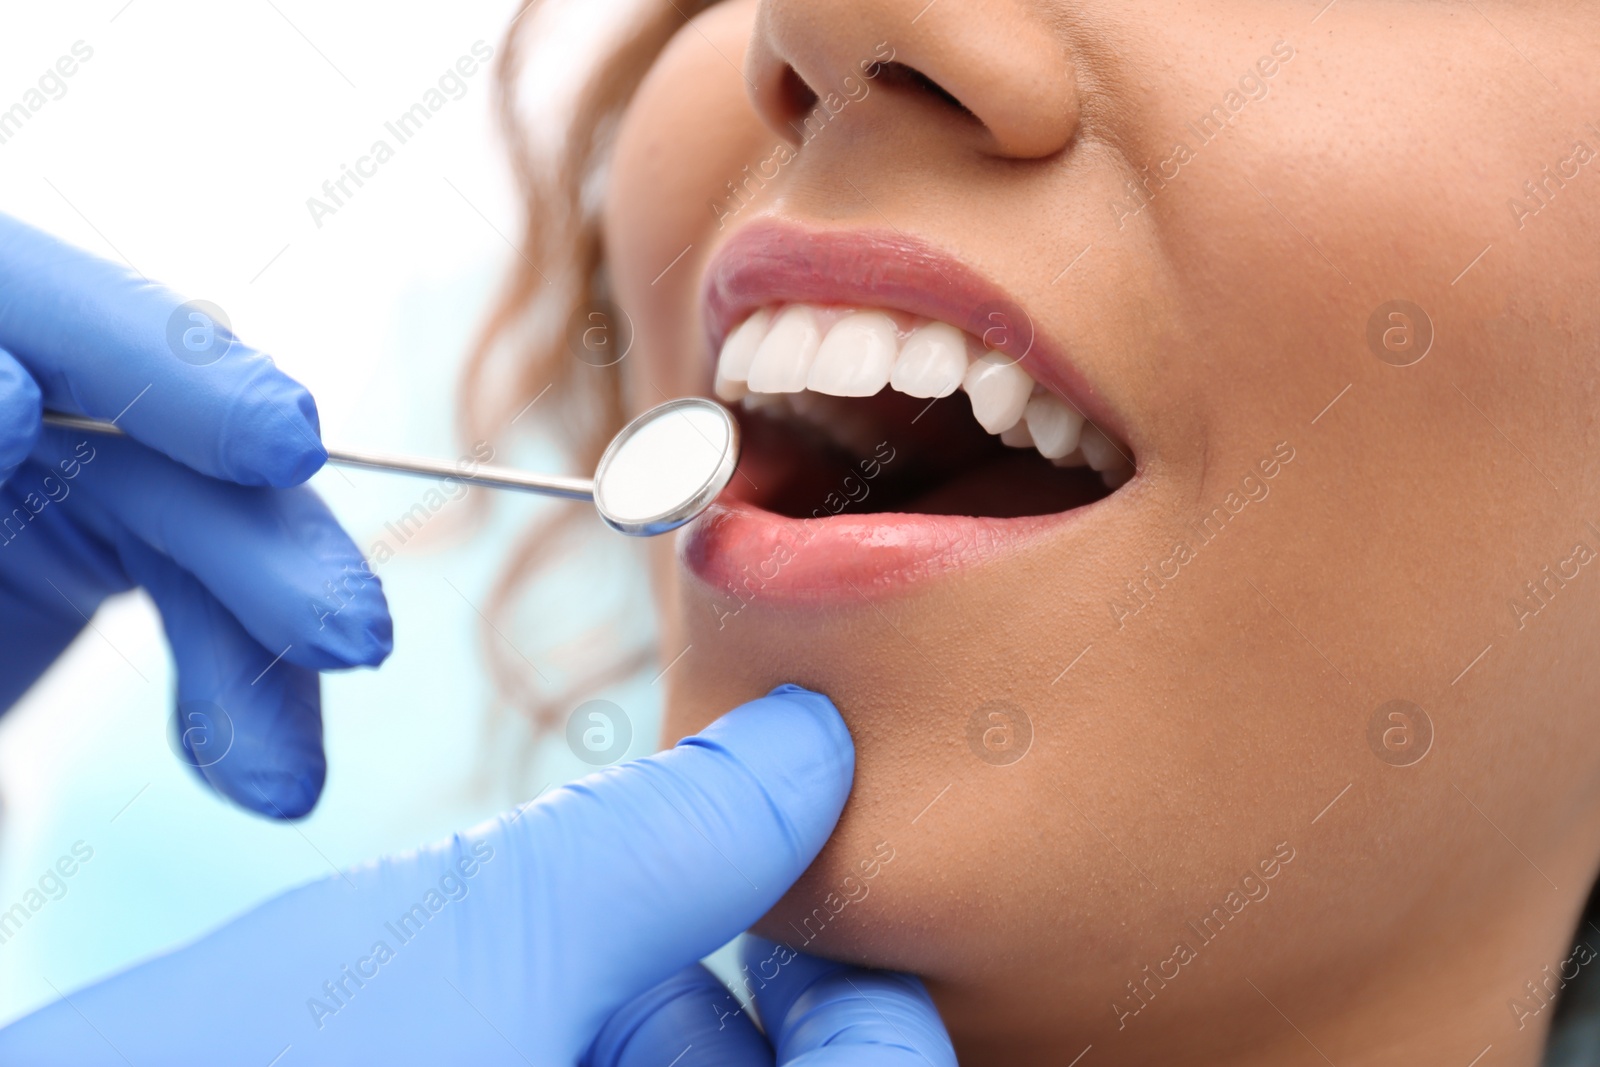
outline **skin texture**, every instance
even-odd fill
[[[1124,426],[1141,472],[1132,484],[1024,551],[891,594],[815,606],[759,597],[719,628],[718,598],[658,545],[664,662],[692,646],[667,674],[668,742],[783,681],[830,693],[853,730],[859,752],[855,792],[830,846],[760,929],[811,952],[925,975],[966,1063],[1065,1063],[1092,1044],[1083,1064],[1414,1064],[1537,1063],[1551,1015],[1523,986],[1565,959],[1600,857],[1600,770],[1593,635],[1600,631],[1600,561],[1567,564],[1579,542],[1600,553],[1595,347],[1600,333],[1600,158],[1584,166],[1540,207],[1522,187],[1572,156],[1575,141],[1600,151],[1600,18],[1586,1],[1176,0],[767,0],[717,5],[682,30],[656,63],[621,129],[605,207],[608,264],[638,339],[624,371],[636,407],[711,388],[699,301],[704,264],[731,233],[761,217],[821,228],[896,230],[945,249],[1003,287],[1069,356]],[[964,111],[913,79],[879,80],[731,217],[726,183],[794,137],[785,69],[825,93],[880,45],[964,104]],[[1375,309],[1400,298],[1423,307],[1435,339],[1422,361],[1400,368],[1377,358],[1366,337]],[[1027,714],[1034,736],[1024,759],[1004,766],[978,757],[968,735],[973,710],[994,700]],[[1420,705],[1435,735],[1420,763],[1378,758],[1368,728],[1381,704],[1400,698]],[[1228,131],[1204,142],[1188,125],[1255,73]],[[1203,542],[1190,525],[1249,496],[1220,534]],[[1142,569],[1163,567],[1181,541],[1193,552],[1163,584]],[[1127,190],[1145,168],[1171,177],[1139,201]],[[1209,942],[1192,925],[1219,905],[1230,917]],[[890,849],[867,882],[859,865]]]

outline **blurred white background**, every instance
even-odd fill
[[[410,107],[479,40],[496,51],[521,2],[316,4],[306,0],[110,0],[69,4],[7,4],[0,16],[0,111],[16,102],[78,42],[93,50],[65,87],[0,147],[0,209],[227,311],[236,332],[313,389],[328,441],[455,458],[450,412],[461,359],[508,263],[519,216],[491,112],[492,71],[485,68],[319,229],[305,203],[386,133],[382,125]],[[396,618],[396,653],[382,669],[328,677],[323,688],[330,775],[320,808],[301,824],[281,826],[231,808],[207,792],[174,757],[164,736],[173,682],[158,619],[142,595],[112,601],[53,671],[0,721],[0,912],[11,906],[79,840],[95,855],[0,951],[0,1022],[164,947],[189,939],[274,892],[383,851],[404,848],[470,824],[586,769],[557,738],[527,758],[525,727],[494,707],[473,606],[484,602],[515,531],[555,504],[508,498],[472,540],[408,545],[379,571]],[[419,500],[432,483],[325,469],[313,481],[364,548]],[[657,716],[647,678],[607,693],[633,716],[632,756],[653,748]],[[512,635],[532,660],[572,638],[570,617],[555,614],[546,633]],[[565,572],[551,602],[581,609],[597,595],[593,572]],[[571,81],[571,71],[541,66],[535,76],[554,88]],[[609,5],[583,0],[583,17],[597,26]]]

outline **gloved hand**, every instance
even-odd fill
[[[712,1048],[679,997],[636,1001],[766,913],[812,861],[831,832],[850,789],[855,758],[847,730],[827,698],[788,685],[735,710],[671,750],[596,773],[440,845],[372,863],[286,893],[193,944],[59,1001],[0,1032],[0,1062],[12,1067],[150,1067],[193,1064],[298,1067],[450,1063],[489,1067],[622,1067],[654,1047],[662,1067],[683,1049],[676,1040]],[[794,961],[772,1006],[784,1062],[831,1030],[849,1040],[849,1022],[868,1022],[875,1041],[893,1028],[872,1023],[877,1013],[838,998],[842,983],[823,963]],[[887,1017],[904,1022],[935,1067],[955,1063],[936,1018],[909,979],[860,975],[864,987],[887,993],[902,982]],[[727,1030],[744,1038],[751,1065],[773,1062],[746,1019]],[[906,1062],[887,1054],[848,1062],[873,1065]],[[595,1042],[604,1025],[625,1004],[630,1011]],[[678,1067],[712,1061],[690,1049]],[[707,1003],[702,1023],[727,1017]]]
[[[225,326],[129,269],[102,261],[0,214],[0,710],[15,702],[88,622],[103,599],[142,584],[161,613],[177,667],[178,722],[187,759],[216,790],[247,808],[276,817],[303,816],[318,799],[325,776],[317,670],[379,664],[392,648],[392,626],[380,584],[323,503],[303,483],[325,460],[313,398],[263,354],[236,341]],[[131,440],[40,426],[41,407],[116,421]]]
[[[765,1033],[710,970],[697,962],[622,1008],[607,1022],[585,1062],[585,1067],[659,1067],[677,1055],[676,1067],[955,1067],[956,1057],[942,1022],[922,983],[912,976],[854,968],[798,953],[784,945],[747,935],[741,942],[741,991],[752,996]]]

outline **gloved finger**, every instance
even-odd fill
[[[99,259],[4,215],[0,219],[0,342],[39,382],[47,408],[111,419],[135,438],[202,473],[250,485],[288,486],[304,481],[326,461],[315,405],[309,391],[277,369],[268,356],[238,341],[211,310],[186,305],[183,298],[127,267]]]
[[[46,428],[34,452],[35,458],[62,470],[76,516],[103,540],[119,544],[125,530],[196,577],[256,641],[290,663],[319,670],[380,663],[392,649],[392,625],[381,583],[323,502],[308,486],[274,489],[237,486],[199,475],[132,441]]]
[[[0,710],[11,706],[67,647],[106,597],[133,586],[111,546],[81,528],[57,502],[64,499],[69,487],[60,472],[29,461],[21,465],[9,481],[0,483]]]
[[[670,751],[600,772],[439,845],[379,860],[274,899],[184,949],[124,972],[0,1031],[0,1061],[34,1064],[167,1063],[267,1063],[292,1041],[294,1062],[310,1064],[396,1063],[577,1064],[616,1009],[726,941],[771,907],[821,848],[848,795],[854,762],[847,729],[826,698],[789,686],[736,710]]]
[[[277,660],[276,652],[263,648],[196,579],[137,539],[126,536],[118,548],[128,574],[148,590],[161,613],[176,667],[177,685],[174,725],[180,756],[217,792],[245,808],[273,818],[293,819],[309,813],[320,795],[326,776],[318,675],[312,670]]]
[[[733,994],[704,966],[695,962],[625,1005],[607,1021],[583,1062],[584,1067],[662,1067],[670,1061],[676,1067],[773,1067],[773,1050]]]
[[[41,395],[37,384],[29,373],[4,349],[0,347],[0,485],[8,480],[29,454],[39,434],[41,408]]]
[[[921,981],[908,975],[857,968],[809,956],[777,943],[749,935],[740,946],[746,971],[761,978],[754,992],[755,1005],[781,1067],[955,1067],[957,1060],[941,1018]]]
[[[530,862],[546,873],[530,918],[538,929],[562,931],[563,940],[552,943],[553,961],[571,1003],[580,1006],[576,1032],[592,1036],[619,1006],[737,935],[773,906],[819,852],[841,813],[853,778],[854,754],[847,728],[826,696],[783,685],[765,697],[739,707],[670,750],[614,767],[552,792],[527,808],[515,825]],[[577,900],[597,919],[575,929],[566,917]],[[620,862],[595,862],[599,843]]]

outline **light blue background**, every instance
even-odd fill
[[[317,393],[327,441],[455,458],[463,453],[450,422],[459,363],[509,261],[519,212],[489,111],[490,73],[482,72],[337,213],[315,227],[304,204],[479,38],[494,46],[518,4],[345,3],[333,10],[301,0],[245,5],[113,0],[73,5],[9,5],[0,18],[0,110],[12,104],[78,39],[96,53],[0,152],[0,208],[226,309],[238,331]],[[142,595],[109,604],[52,673],[0,722],[0,912],[19,900],[79,840],[95,854],[0,952],[0,1021],[199,933],[281,889],[384,851],[402,849],[464,827],[586,770],[558,738],[534,751],[525,723],[491,693],[477,615],[518,531],[558,503],[506,497],[470,537],[452,529],[468,505],[453,502],[379,571],[396,618],[396,653],[381,669],[328,677],[323,688],[330,772],[323,802],[307,821],[278,826],[217,801],[173,756],[164,738],[173,680],[157,617]],[[646,586],[633,548],[595,522],[587,549],[537,592],[505,638],[552,679],[604,650],[582,641],[587,623],[622,605],[648,633]],[[431,484],[366,472],[323,471],[314,481],[364,548],[420,500]],[[633,756],[655,746],[657,691],[645,677],[605,693],[633,717]],[[541,67],[529,94],[559,108],[566,71]],[[515,459],[565,469],[549,445],[528,434]],[[539,406],[517,424],[538,427]]]

